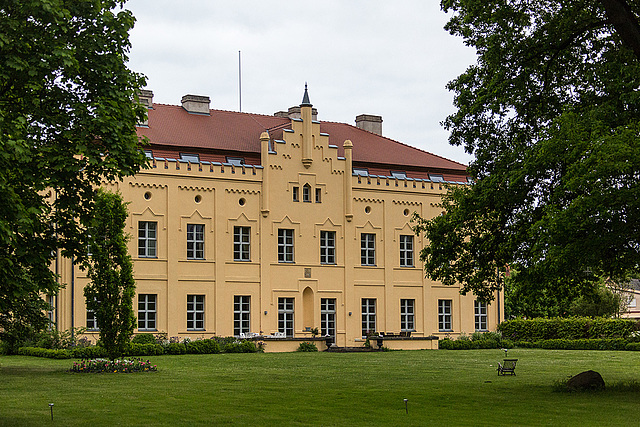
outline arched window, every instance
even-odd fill
[[[309,184],[305,184],[303,187],[303,202],[311,202],[311,187]]]

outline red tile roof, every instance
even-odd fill
[[[180,106],[154,104],[154,108],[149,111],[149,127],[138,127],[138,135],[147,137],[152,145],[156,144],[176,148],[185,151],[195,151],[199,149],[231,151],[260,154],[260,134],[265,131],[270,131],[271,139],[282,139],[283,129],[290,128],[290,119],[256,114],[217,110],[210,110],[210,115],[190,114]],[[348,124],[332,122],[321,122],[319,131],[329,134],[329,143],[339,147],[339,155],[343,155],[342,145],[347,138],[353,142],[353,160],[357,163],[367,163],[406,167],[415,167],[436,170],[447,170],[463,174],[466,169],[465,165],[358,128]]]

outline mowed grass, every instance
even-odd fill
[[[454,426],[505,425],[618,426],[639,425],[640,393],[626,386],[595,393],[565,393],[552,391],[554,382],[588,369],[599,371],[607,384],[640,382],[640,352],[564,351],[512,349],[508,356],[519,359],[515,377],[498,377],[495,368],[504,355],[501,350],[447,351],[404,351],[338,354],[316,353],[192,355],[152,357],[151,361],[158,365],[158,373],[120,374],[73,374],[66,372],[74,361],[10,356],[0,357],[0,426],[77,426],[212,425],[226,424],[249,425],[431,425]],[[49,403],[54,403],[54,422],[50,419]],[[408,400],[408,415],[405,411],[404,398]]]

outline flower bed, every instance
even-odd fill
[[[135,359],[111,360],[98,358],[100,359],[84,359],[79,362],[74,362],[73,366],[70,370],[70,372],[82,373],[123,373],[146,372],[153,372],[157,371],[157,365],[153,365],[147,360],[145,361],[139,358]]]

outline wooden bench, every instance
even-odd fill
[[[498,371],[498,375],[507,375],[505,374],[515,375],[515,370],[518,359],[505,359],[504,358],[503,363],[498,362],[498,366],[497,371]]]

